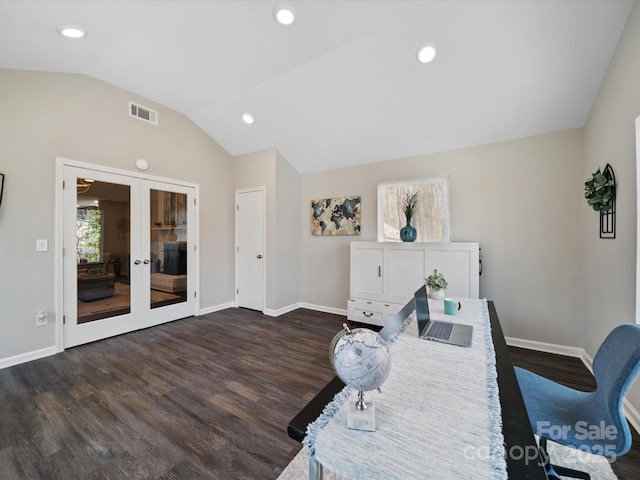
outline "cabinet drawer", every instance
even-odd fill
[[[382,310],[384,306],[379,302],[374,302],[359,300],[350,300],[348,303],[348,319],[352,321],[376,325],[383,326],[384,324],[382,317],[383,317]]]
[[[388,303],[384,303],[383,305],[383,309],[382,311],[383,315],[390,316],[390,317],[396,315],[404,306],[404,304]]]
[[[348,303],[348,308],[354,308],[358,310],[364,310],[372,312],[382,313],[385,304],[383,302],[366,300],[356,299],[350,299]]]

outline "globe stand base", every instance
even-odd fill
[[[375,422],[375,406],[373,402],[368,402],[366,405],[366,409],[359,409],[355,403],[350,403],[348,413],[348,428],[351,429],[367,431],[376,431]]]

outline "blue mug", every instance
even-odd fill
[[[454,299],[450,298],[445,298],[444,301],[444,313],[448,315],[457,315],[458,312],[461,308],[461,303],[458,301]]]

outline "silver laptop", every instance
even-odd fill
[[[438,342],[462,346],[471,346],[473,329],[474,326],[442,321],[431,320],[430,315],[427,294],[425,284],[414,293],[418,333],[420,338]]]

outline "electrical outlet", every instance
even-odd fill
[[[36,313],[36,326],[43,326],[48,324],[48,321],[47,312],[43,311],[40,311]]]

